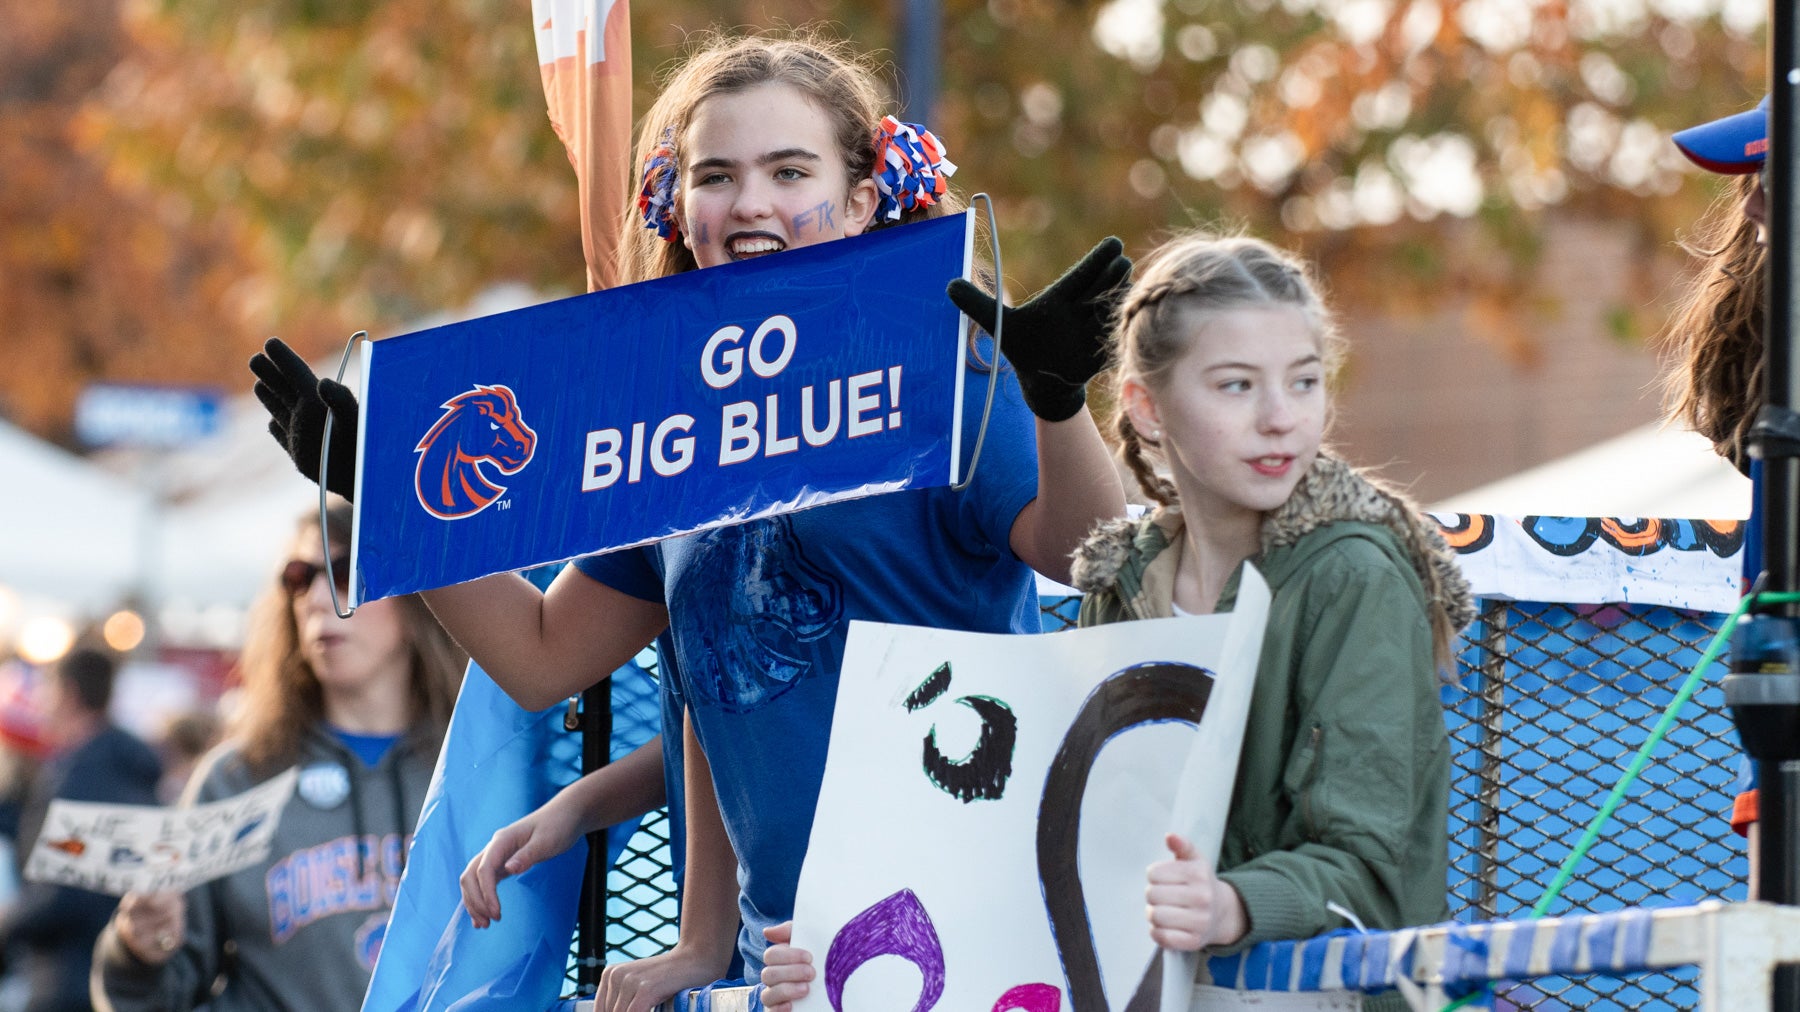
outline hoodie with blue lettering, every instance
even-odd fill
[[[401,876],[405,849],[427,791],[436,758],[436,743],[402,738],[372,768],[321,728],[303,741],[298,789],[283,811],[269,857],[259,864],[191,889],[186,896],[186,935],[178,952],[160,967],[143,963],[123,943],[110,923],[96,944],[90,983],[94,1007],[101,1012],[162,1012],[206,1006],[212,1012],[291,1010],[309,1012],[355,1012],[361,1005]],[[208,754],[189,781],[183,802],[204,803],[234,796],[281,771],[252,772],[230,741]]]

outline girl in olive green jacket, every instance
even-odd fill
[[[1329,411],[1327,385],[1342,342],[1303,266],[1256,239],[1188,235],[1168,243],[1150,258],[1121,307],[1117,336],[1120,451],[1158,508],[1139,520],[1119,520],[1099,530],[1077,554],[1074,580],[1087,594],[1080,613],[1083,625],[1230,610],[1244,562],[1256,564],[1274,594],[1218,867],[1198,856],[1186,839],[1170,834],[1171,858],[1149,869],[1148,914],[1157,944],[1177,949],[1242,947],[1259,941],[1307,937],[1346,925],[1346,911],[1371,928],[1393,928],[1446,918],[1448,747],[1439,700],[1439,673],[1450,671],[1453,637],[1474,614],[1468,588],[1436,528],[1411,504],[1320,450]]]

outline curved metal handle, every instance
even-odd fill
[[[950,485],[951,490],[959,492],[969,487],[973,480],[983,447],[1001,367],[1002,332],[1004,327],[1004,306],[1002,294],[1004,273],[993,199],[984,191],[970,197],[971,206],[978,202],[984,205],[990,232],[990,244],[994,265],[996,311],[994,327],[992,333],[994,353],[984,405],[972,454],[963,481]]]
[[[336,575],[333,571],[331,548],[326,524],[328,487],[327,480],[330,457],[329,451],[334,422],[334,414],[328,408],[321,438],[319,486],[319,525],[325,573],[334,611],[340,619],[348,619],[355,613],[355,608],[345,609],[338,595]],[[367,330],[357,332],[350,337],[341,356],[335,380],[341,384],[347,368],[351,354],[359,341],[368,339]],[[354,579],[354,568],[349,577]]]

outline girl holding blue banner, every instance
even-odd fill
[[[1168,835],[1169,859],[1148,869],[1147,910],[1153,940],[1171,950],[1221,949],[1319,935],[1357,917],[1369,928],[1394,928],[1446,919],[1448,747],[1438,692],[1457,631],[1474,616],[1470,592],[1438,530],[1411,504],[1320,448],[1329,412],[1327,383],[1343,342],[1302,265],[1256,239],[1192,235],[1171,241],[1150,257],[1122,304],[1117,332],[1120,452],[1157,508],[1138,520],[1114,520],[1077,551],[1073,582],[1086,593],[1079,616],[1082,626],[1232,610],[1243,564],[1255,564],[1273,596],[1217,866],[1179,835]],[[764,1006],[776,1012],[806,993],[814,973],[808,953],[784,944],[769,949]]]
[[[1085,382],[1104,365],[1105,320],[1130,268],[1117,241],[1108,239],[1036,299],[1007,313],[1006,356],[978,473],[967,490],[919,489],[843,502],[579,560],[542,593],[520,578],[502,575],[430,592],[425,597],[448,629],[523,707],[541,709],[599,681],[654,640],[660,643],[668,729],[681,728],[681,747],[662,750],[668,783],[685,785],[688,853],[680,944],[669,954],[606,969],[597,1006],[610,1012],[645,1012],[679,990],[723,977],[736,944],[752,977],[760,970],[764,927],[787,921],[821,778],[848,622],[862,619],[994,632],[1036,632],[1038,617],[1033,569],[1064,580],[1072,551],[1095,522],[1123,513],[1122,487],[1085,404]],[[946,179],[954,168],[929,130],[885,116],[873,74],[833,45],[810,39],[752,38],[709,44],[684,63],[642,122],[642,227],[633,226],[622,253],[624,280],[638,281],[809,246],[956,210]],[[581,830],[655,800],[655,763],[635,756],[602,771],[501,833],[464,876],[465,898],[477,925],[500,915],[496,882],[567,846]],[[351,428],[355,401],[330,381],[316,385],[272,356],[256,366],[278,432],[305,473],[309,441],[315,461],[325,403]],[[983,326],[992,326],[998,305],[971,285],[955,285],[950,297]],[[986,383],[964,384],[970,444]],[[333,447],[332,475],[349,474],[352,460]]]

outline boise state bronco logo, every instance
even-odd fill
[[[416,492],[421,505],[434,516],[447,520],[466,518],[482,511],[506,492],[506,488],[489,480],[481,465],[490,463],[503,475],[516,474],[530,462],[535,450],[536,434],[522,419],[514,393],[507,385],[478,385],[440,405],[446,412],[414,447],[419,456],[415,477]]]

